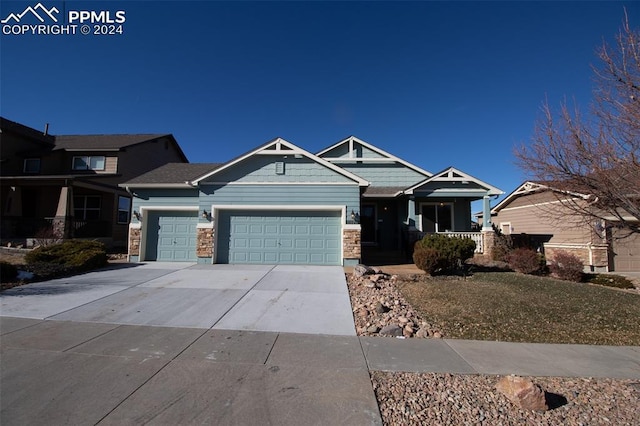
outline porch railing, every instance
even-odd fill
[[[52,228],[54,220],[52,217],[40,218],[8,217],[2,217],[1,223],[2,239],[21,238],[31,238],[40,236],[44,237],[49,233]],[[103,220],[88,221],[72,220],[71,224],[73,227],[73,236],[78,238],[111,237],[111,222]]]
[[[444,235],[450,237],[454,237],[467,238],[472,239],[476,244],[475,253],[481,254],[484,252],[482,232],[440,232],[437,234]],[[430,233],[420,232],[418,234],[421,239],[426,235]]]

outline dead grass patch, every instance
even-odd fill
[[[640,295],[588,284],[568,282],[549,278],[503,272],[495,273],[477,273],[466,279],[425,278],[414,280],[400,280],[397,285],[404,296],[413,307],[432,323],[436,325],[450,338],[520,342],[591,344],[608,345],[640,345],[640,328],[637,323],[640,316]]]

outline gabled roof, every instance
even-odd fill
[[[553,182],[544,182],[526,181],[514,190],[491,210],[491,214],[496,214],[510,203],[516,198],[520,196],[543,191],[551,191],[561,193],[565,193],[580,198],[588,199],[588,195],[571,191],[564,191],[553,187]]]
[[[487,195],[501,195],[505,192],[491,185],[453,167],[449,167],[435,174],[421,182],[409,188],[404,191],[405,194],[413,194],[414,191],[427,184],[433,182],[458,182],[465,184],[472,182],[488,190]]]
[[[0,132],[5,131],[11,132],[19,134],[36,142],[42,143],[45,147],[51,148],[54,143],[54,136],[47,134],[32,128],[5,118],[0,116]]]
[[[196,185],[201,181],[230,168],[248,158],[257,155],[299,155],[305,157],[358,183],[359,186],[368,186],[369,182],[352,173],[345,170],[295,145],[279,137],[228,162],[218,168],[200,176],[190,182],[192,185]]]
[[[164,138],[171,141],[184,161],[189,161],[172,134],[101,134],[99,135],[63,135],[55,136],[55,146],[54,150],[77,151],[120,151],[128,147]]]
[[[399,158],[352,135],[323,150],[316,154],[317,156],[321,157],[330,162],[353,162],[357,161],[366,162],[373,162],[390,161],[399,163],[415,171],[428,177],[432,175],[431,173],[419,167]],[[354,145],[359,144],[368,149],[381,155],[381,158],[374,158],[354,157]],[[324,155],[329,152],[342,145],[348,145],[349,157],[325,157]]]
[[[120,185],[123,187],[165,187],[168,185],[192,186],[187,183],[202,175],[219,168],[222,164],[220,163],[168,163],[132,179]]]

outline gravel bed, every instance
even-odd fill
[[[347,281],[357,334],[363,336],[392,336],[417,337],[421,338],[430,337],[440,338],[444,336],[437,325],[431,323],[417,313],[396,288],[395,284],[399,277],[395,275],[389,275],[382,273],[378,273],[358,277],[353,274],[347,274]],[[391,326],[396,326],[395,332],[386,332]],[[411,279],[409,276],[404,279]]]
[[[501,375],[464,375],[371,371],[371,378],[384,424],[389,425],[569,425],[573,426],[610,425],[640,425],[640,380],[545,377],[529,377],[546,392],[547,402],[550,407],[548,411],[538,412],[521,409],[495,389]],[[381,331],[390,327],[397,326],[398,333],[406,338],[438,338],[443,337],[437,324],[433,324],[413,310],[395,286],[399,276],[385,274],[378,269],[375,274],[358,277],[348,273],[347,280],[357,334],[361,336],[380,336],[387,339]]]
[[[547,393],[547,400],[552,409],[542,412],[529,411],[518,408],[494,388],[500,376],[476,375],[460,375],[425,373],[395,373],[372,371],[371,376],[384,424],[391,425],[577,425],[640,425],[640,382],[631,380],[542,377],[530,377],[532,381],[542,387]]]

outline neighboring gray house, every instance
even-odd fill
[[[132,262],[155,260],[174,261],[196,261],[200,263],[242,263],[351,265],[378,254],[405,258],[410,255],[412,243],[426,233],[434,232],[465,236],[476,240],[478,253],[484,250],[483,232],[471,232],[471,201],[484,200],[484,211],[490,212],[489,198],[502,194],[500,190],[452,167],[433,174],[353,136],[333,145],[315,155],[279,137],[225,164],[168,164],[120,185],[133,196],[133,214],[129,238],[129,257]],[[485,234],[492,234],[488,213],[483,228]]]

